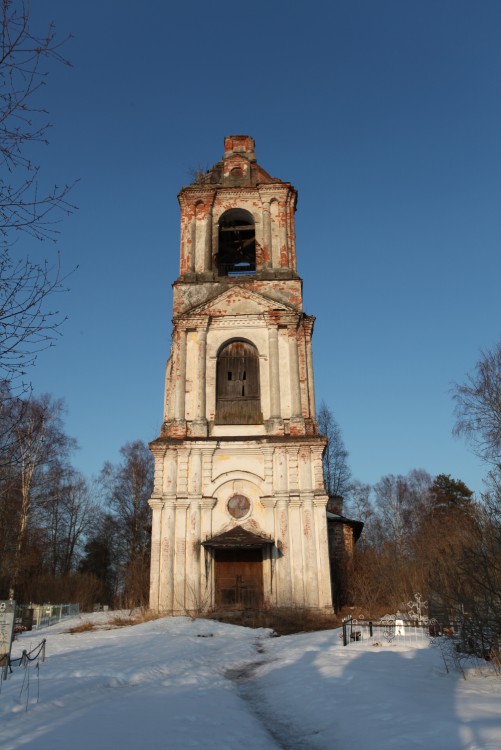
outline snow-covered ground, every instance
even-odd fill
[[[13,646],[13,658],[37,644],[45,636],[47,658],[38,671],[33,661],[28,669],[15,666],[0,694],[0,747],[4,750],[146,750],[203,748],[207,750],[326,750],[408,748],[426,747],[432,750],[499,750],[501,746],[501,680],[488,670],[468,670],[466,681],[460,673],[447,673],[439,650],[426,644],[372,646],[372,642],[344,648],[336,630],[274,638],[268,630],[253,630],[200,619],[166,618],[130,627],[69,634],[68,629],[78,621],[70,620],[42,631],[23,635]],[[81,617],[103,625],[110,615],[100,614]]]

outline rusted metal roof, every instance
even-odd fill
[[[250,531],[241,526],[236,527],[208,539],[202,543],[204,547],[213,548],[253,548],[266,546],[274,543],[272,538],[263,536]]]

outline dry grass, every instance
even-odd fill
[[[489,657],[487,660],[491,662],[495,671],[497,675],[501,675],[501,651],[497,650],[492,650],[489,655]]]
[[[95,630],[108,630],[112,628],[117,628],[135,625],[158,619],[164,615],[145,609],[139,610],[131,610],[129,614],[119,614],[113,615],[106,620],[97,622],[85,621],[69,629],[68,632],[72,634],[80,633]]]
[[[80,624],[72,627],[67,631],[71,634],[73,634],[91,631],[95,629],[95,624],[89,621],[85,621]]]
[[[270,628],[278,635],[287,635],[302,632],[312,632],[336,628],[341,625],[341,619],[333,613],[295,608],[281,608],[277,609],[251,612],[214,613],[211,618],[221,622],[255,628]]]
[[[106,624],[107,627],[116,627],[116,628],[129,626],[135,624],[136,624],[130,616],[115,615],[108,620]]]
[[[128,615],[115,615],[108,620],[107,625],[115,628],[135,625],[144,623],[158,619],[164,616],[151,610],[141,610],[137,611],[133,611]]]
[[[257,611],[238,611],[223,613],[201,613],[201,617],[216,620],[220,622],[253,628],[268,628],[273,630],[276,635],[287,635],[302,632],[312,632],[336,628],[341,625],[341,618],[333,613],[295,608],[281,608]],[[75,633],[132,626],[155,620],[167,616],[147,609],[131,610],[129,614],[123,613],[112,615],[105,622],[95,623],[86,621],[72,628],[67,632]]]

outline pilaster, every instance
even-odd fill
[[[296,606],[301,607],[305,606],[305,575],[303,555],[302,510],[302,504],[299,495],[292,495],[289,497],[288,508],[289,532],[291,564],[291,583],[293,600]]]
[[[188,510],[187,543],[186,609],[189,611],[199,611],[202,605],[201,590],[201,577],[200,573],[202,548],[200,539],[201,525],[201,505],[202,497],[191,497]]]
[[[208,318],[203,318],[199,320],[193,320],[192,323],[196,325],[197,335],[197,347],[198,351],[197,362],[197,373],[196,384],[197,390],[195,419],[190,425],[190,435],[197,437],[207,437],[206,400],[206,374],[207,352],[207,338]]]
[[[318,576],[318,606],[322,608],[332,608],[332,594],[330,576],[325,576],[322,572],[330,570],[326,508],[328,497],[325,495],[315,495],[313,502],[317,542],[316,547],[317,566]]]
[[[279,359],[278,336],[278,324],[270,319],[269,315],[267,320],[268,332],[269,358],[269,384],[270,406],[270,416],[267,426],[267,431],[272,434],[278,434],[283,433],[283,420],[281,416],[280,381]]]
[[[157,610],[159,606],[159,590],[161,575],[160,567],[161,551],[161,536],[162,514],[164,504],[159,498],[151,498],[148,502],[152,510],[151,552],[150,579],[150,605]]]
[[[278,495],[277,500],[275,514],[275,530],[277,553],[277,605],[287,607],[294,605],[292,581],[292,556],[289,523],[289,499],[287,495]]]
[[[160,588],[159,586],[159,610],[172,613],[175,608],[174,603],[174,568],[175,546],[175,500],[172,496],[165,500],[162,520],[161,543]]]
[[[290,378],[291,404],[290,435],[304,435],[304,420],[302,414],[299,363],[297,333],[297,324],[288,324],[289,354]]]
[[[187,511],[191,502],[187,497],[178,498],[176,503],[175,524],[174,581],[173,611],[183,614],[188,611],[186,596],[188,575],[187,577]]]
[[[178,456],[177,449],[174,447],[168,446],[164,453],[163,466],[163,478],[162,488],[164,496],[176,496],[177,480],[177,476]]]

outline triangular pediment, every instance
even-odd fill
[[[202,543],[204,547],[211,548],[254,548],[263,547],[274,543],[271,537],[258,534],[240,526],[237,526],[227,531],[214,536]]]
[[[298,313],[294,308],[255,292],[242,287],[234,287],[221,293],[213,298],[202,304],[194,307],[184,313],[183,317],[206,315],[213,317],[229,316],[234,315],[257,315],[274,311],[290,313]]]

